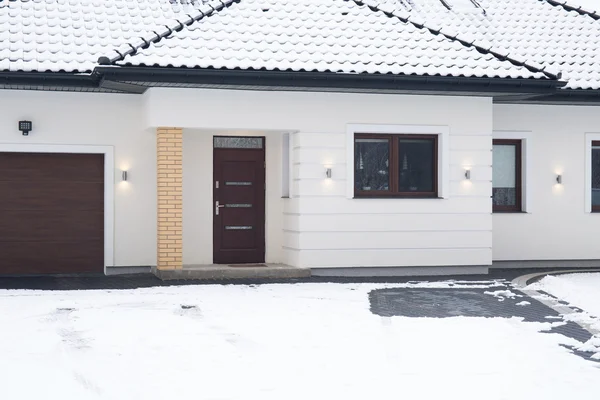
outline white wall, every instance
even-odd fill
[[[249,136],[265,136],[266,175],[266,263],[279,263],[283,262],[282,246],[281,241],[283,204],[281,182],[282,160],[281,155],[282,141],[282,134],[275,132],[257,132],[205,131],[197,129],[185,129],[183,137],[183,265],[213,264],[213,219],[214,213],[213,190],[213,136],[218,135],[234,136],[238,135]]]
[[[526,213],[512,214],[493,214],[493,260],[600,259],[600,246],[597,241],[600,236],[600,214],[586,213],[585,202],[586,173],[585,169],[586,143],[585,134],[593,132],[600,133],[600,107],[584,106],[510,105],[494,105],[494,128],[496,137],[501,137],[504,131],[529,131],[527,169],[527,183],[525,188],[528,206]],[[557,185],[555,179],[557,172],[562,174],[562,185]]]
[[[283,240],[282,261],[295,265],[315,267],[465,265],[487,265],[491,263],[491,182],[492,104],[490,99],[481,98],[322,93],[272,92],[153,88],[144,95],[145,123],[149,126],[178,126],[211,130],[240,130],[292,132],[292,199],[285,199],[282,217]],[[439,126],[450,131],[448,176],[450,188],[448,199],[346,199],[346,154],[345,133],[348,124],[391,124]],[[464,166],[472,167],[472,181],[464,181]],[[184,260],[207,260],[185,250]],[[325,179],[325,164],[333,166],[333,179]],[[189,197],[184,186],[184,204]],[[184,248],[188,247],[189,239],[184,238]],[[195,220],[209,222],[206,216]],[[188,175],[183,173],[186,188]]]
[[[141,96],[89,93],[44,92],[30,91],[12,91],[2,90],[0,94],[0,144],[51,144],[112,146],[114,150],[115,183],[114,194],[114,261],[108,265],[123,266],[152,265],[156,263],[156,137],[154,131],[143,131]],[[32,120],[34,130],[27,136],[22,136],[18,128],[18,120]],[[120,182],[120,168],[129,168],[129,182]]]

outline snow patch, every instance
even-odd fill
[[[486,291],[483,293],[496,297],[499,301],[503,301],[507,298],[511,298],[512,299],[518,297],[524,297],[509,290],[496,290],[498,291],[489,292],[491,291]]]

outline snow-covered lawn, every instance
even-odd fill
[[[600,273],[577,273],[573,274],[566,274],[555,276],[547,276],[535,283],[527,287],[536,290],[542,290],[555,296],[575,306],[584,310],[595,317],[600,318]],[[600,320],[597,328],[600,330]]]
[[[159,399],[185,400],[234,399],[252,400],[329,399],[560,399],[576,395],[578,399],[600,399],[600,369],[598,364],[573,355],[559,344],[573,344],[573,340],[557,334],[541,333],[553,323],[526,323],[517,318],[431,318],[381,317],[369,312],[368,294],[371,289],[401,285],[349,284],[298,284],[294,285],[168,287],[120,291],[83,291],[57,292],[0,290],[0,399],[14,400]]]
[[[594,353],[593,358],[600,360],[600,273],[576,273],[574,274],[566,274],[555,276],[547,276],[535,283],[527,287],[527,289],[538,290],[544,291],[582,310],[582,313],[576,313],[563,316],[564,320],[569,320],[586,325],[595,333],[595,336],[582,346],[577,347],[582,350]]]

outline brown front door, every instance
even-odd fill
[[[214,175],[213,228],[214,244],[213,255],[214,263],[221,264],[248,263],[263,263],[265,259],[265,163],[264,138],[233,138],[217,137],[214,143]]]
[[[104,269],[104,154],[0,153],[0,274],[37,274],[93,272],[102,273]]]

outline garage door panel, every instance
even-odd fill
[[[32,274],[104,272],[104,154],[51,154],[29,153],[0,153],[0,274]]]
[[[0,253],[3,259],[0,269],[3,274],[33,274],[102,272],[103,268],[98,267],[98,259],[103,259],[104,253],[102,241],[92,240],[94,241],[63,242],[59,241],[37,242],[0,242]]]
[[[76,241],[83,237],[89,239],[102,240],[104,236],[104,214],[100,211],[83,211],[79,210],[59,211],[18,210],[3,212],[0,221],[0,242],[29,241],[44,241],[53,236],[60,237],[67,241]]]
[[[19,181],[65,182],[74,181],[97,182],[103,182],[104,178],[104,161],[102,155],[88,154],[65,154],[43,153],[2,153],[0,160],[0,169],[3,173],[0,176],[0,180]]]
[[[92,182],[63,182],[59,183],[49,182],[22,182],[24,181],[12,182],[0,181],[0,210],[45,210],[49,211],[58,210],[96,210],[103,208],[104,196],[104,184]]]

